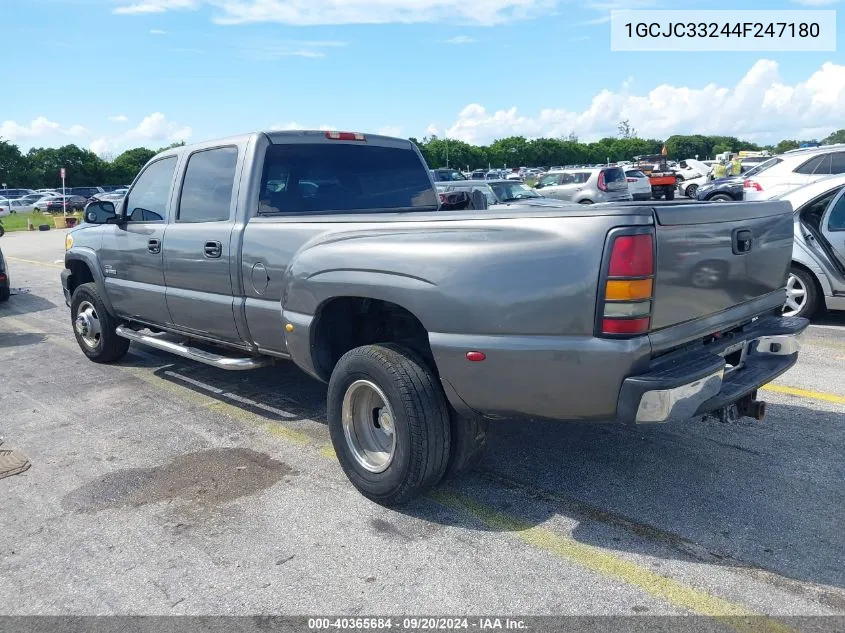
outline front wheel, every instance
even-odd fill
[[[699,186],[695,184],[691,184],[687,187],[686,192],[686,196],[689,198],[695,199],[698,187]]]
[[[714,202],[730,202],[734,201],[733,198],[726,194],[719,194],[715,194],[707,200]]]
[[[107,310],[100,296],[95,283],[89,282],[79,286],[74,290],[71,301],[71,311],[72,323],[75,337],[82,351],[90,360],[100,363],[108,363],[118,360],[124,356],[128,350],[130,344],[129,340],[119,336],[116,332],[117,322]]]
[[[586,199],[584,200],[579,201],[579,204],[584,204],[586,205],[593,204],[592,200]]]
[[[342,468],[353,485],[366,497],[385,506],[399,505],[418,497],[440,481],[448,467],[451,441],[449,408],[438,379],[419,357],[409,349],[393,344],[360,346],[348,352],[338,361],[329,381],[327,408],[329,431],[334,449]]]

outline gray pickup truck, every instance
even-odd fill
[[[328,386],[327,415],[332,443],[346,475],[365,496],[385,505],[402,503],[476,462],[486,442],[488,420],[526,418],[641,424],[685,420],[701,414],[763,418],[764,404],[756,399],[756,390],[790,368],[798,358],[797,338],[808,321],[780,316],[792,248],[792,212],[789,203],[563,205],[559,208],[513,205],[500,211],[472,205],[466,210],[444,210],[420,151],[408,140],[351,133],[301,131],[258,133],[172,149],[159,153],[143,168],[122,202],[94,201],[86,207],[85,222],[68,233],[62,283],[79,347],[92,361],[104,363],[121,359],[133,341],[228,370],[247,370],[287,359]],[[708,283],[692,285],[705,269]]]

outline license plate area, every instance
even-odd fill
[[[725,359],[726,364],[724,372],[725,376],[741,368],[744,364],[746,359],[748,347],[748,341],[740,341],[726,347],[719,355]]]

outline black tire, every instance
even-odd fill
[[[76,339],[83,353],[91,360],[98,363],[109,363],[120,359],[125,355],[130,345],[130,341],[117,335],[115,331],[118,324],[117,320],[108,312],[100,296],[95,283],[89,282],[79,286],[74,290],[71,300],[71,322]],[[99,338],[92,344],[87,343],[84,334],[76,325],[77,318],[82,304],[88,304],[93,308],[99,330]]]
[[[690,184],[687,188],[686,191],[686,195],[688,198],[695,199],[698,188],[698,185],[694,184]]]
[[[5,229],[1,223],[0,225],[0,237],[2,237],[5,233]]]
[[[9,287],[4,287],[0,288],[0,303],[5,302],[9,300],[11,294],[10,289]]]
[[[346,353],[335,366],[329,382],[327,404],[328,426],[334,449],[342,468],[352,484],[366,497],[386,507],[405,503],[423,494],[442,479],[448,465],[451,445],[449,408],[438,379],[417,355],[404,347],[392,343],[359,347]],[[381,390],[393,415],[393,434],[395,441],[392,457],[382,472],[374,472],[360,463],[346,436],[343,417],[344,400],[348,391],[352,392],[362,380]],[[383,409],[373,409],[373,415],[379,414]],[[373,425],[381,428],[374,416]]]
[[[673,189],[668,189],[665,194],[665,199],[668,201],[674,200],[675,194],[675,190]]]
[[[580,204],[584,204],[586,205],[593,204],[593,201],[586,199],[587,200],[582,200],[578,203]]]
[[[812,318],[819,311],[820,305],[818,288],[815,278],[805,270],[795,266],[790,267],[790,276],[794,276],[798,279],[805,290],[805,300],[798,312],[790,313],[790,316],[808,318]],[[786,314],[789,306],[785,303],[782,311]],[[791,280],[787,280],[789,285]]]
[[[732,197],[726,194],[718,193],[708,198],[708,201],[717,202],[731,202],[735,200]]]
[[[480,416],[465,417],[452,410],[451,421],[451,448],[449,462],[446,473],[446,477],[458,476],[473,470],[478,466],[486,450],[488,434],[488,421]]]

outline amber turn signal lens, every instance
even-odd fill
[[[652,296],[653,279],[642,279],[640,280],[608,280],[606,288],[606,299],[609,300],[623,301],[648,299]]]

